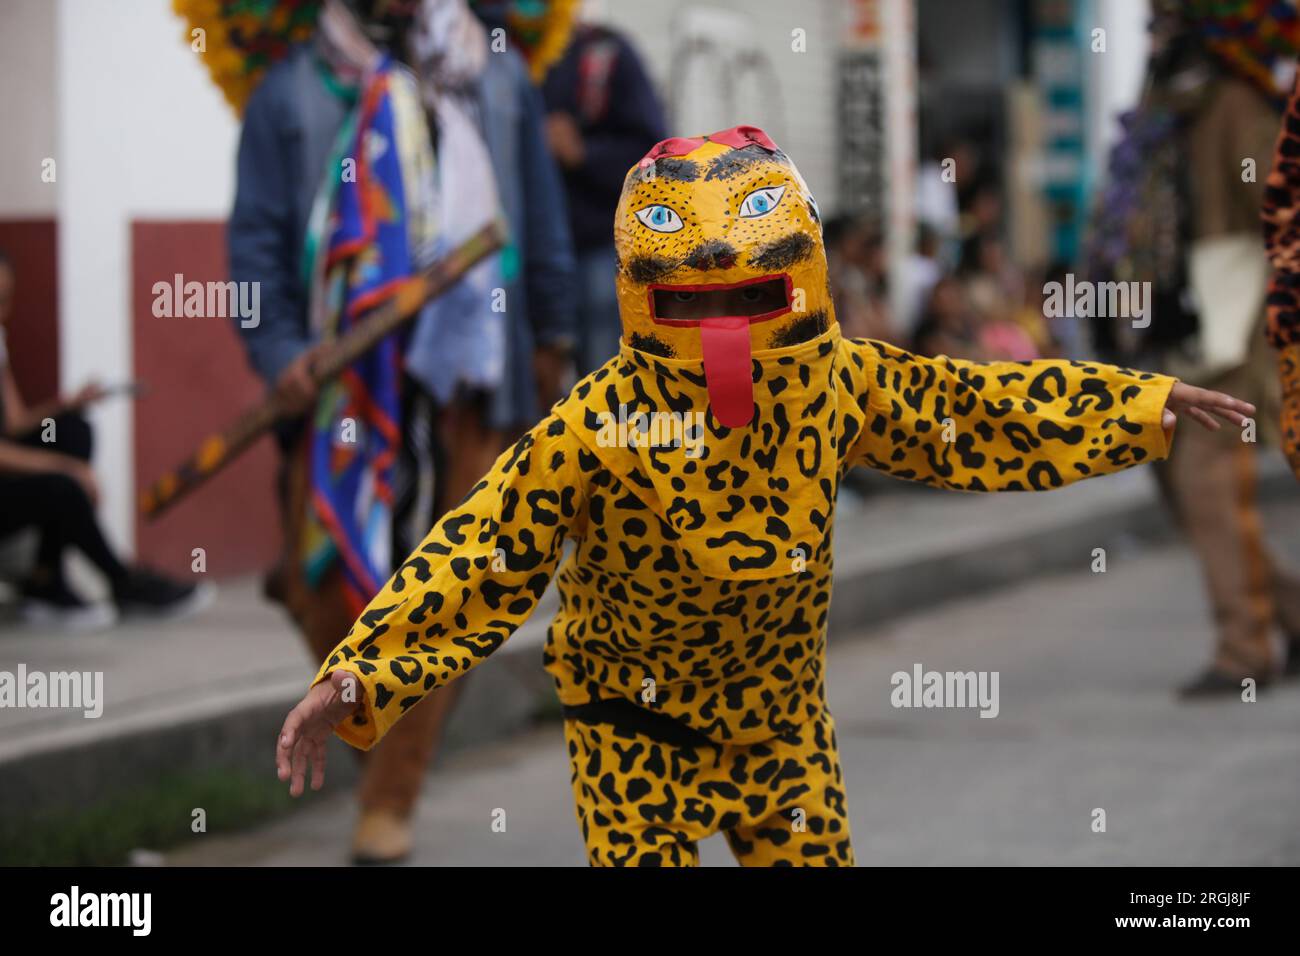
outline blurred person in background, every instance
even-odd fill
[[[1261,247],[1259,219],[1264,187],[1262,175],[1244,175],[1244,160],[1267,165],[1278,131],[1281,103],[1274,69],[1300,51],[1300,23],[1292,6],[1248,0],[1225,2],[1159,0],[1154,2],[1147,87],[1137,109],[1123,118],[1124,132],[1111,157],[1111,183],[1101,198],[1093,273],[1151,282],[1155,306],[1151,324],[1136,347],[1162,359],[1163,370],[1200,386],[1229,391],[1258,406],[1258,437],[1268,441],[1277,417],[1277,382],[1264,331],[1268,264]],[[1184,698],[1239,697],[1248,678],[1262,687],[1286,671],[1300,674],[1300,576],[1282,566],[1265,541],[1257,499],[1256,436],[1229,428],[1212,431],[1187,430],[1157,471],[1161,487],[1200,560],[1213,613],[1216,641],[1212,662],[1181,689]],[[1279,658],[1277,636],[1285,638],[1285,657]],[[1190,320],[1184,303],[1196,305]]]
[[[826,221],[823,232],[828,264],[828,274],[832,294],[845,335],[851,338],[862,334],[860,330],[871,324],[871,307],[866,279],[856,263],[860,256],[859,249],[862,242],[861,232],[855,218],[841,214]]]
[[[503,256],[507,306],[507,367],[496,388],[484,394],[488,406],[483,420],[493,432],[476,464],[467,458],[451,464],[454,471],[445,501],[448,507],[463,498],[508,442],[512,442],[564,394],[577,343],[578,276],[561,172],[547,146],[546,105],[539,85],[569,43],[577,5],[546,0],[472,0],[469,5],[489,35],[504,29],[508,38],[505,50],[490,52],[474,95],[474,113],[482,126],[511,240]],[[454,435],[446,435],[449,450],[459,448]]]
[[[247,100],[240,143],[236,197],[228,234],[232,279],[261,283],[263,312],[259,326],[240,330],[251,363],[289,407],[311,414],[281,436],[287,464],[282,485],[286,554],[267,582],[267,594],[286,605],[318,660],[330,651],[396,564],[494,461],[510,437],[557,397],[572,343],[573,260],[558,173],[545,146],[541,100],[528,66],[511,43],[502,53],[489,53],[487,30],[502,24],[500,5],[480,4],[481,22],[463,0],[325,0],[312,35],[266,72]],[[391,863],[406,857],[412,845],[411,819],[424,776],[459,691],[435,693],[413,710],[401,731],[365,757],[351,856],[358,863]],[[508,225],[509,244],[423,308],[408,330],[393,335],[320,389],[311,372],[321,342],[340,334],[423,264],[448,250],[459,222],[486,222],[496,207]],[[364,150],[369,158],[351,178],[339,174],[341,162]],[[342,445],[338,437],[344,421],[353,421],[362,438]],[[359,203],[356,196],[380,192],[391,201]]]
[[[993,232],[980,232],[968,238],[963,245],[962,261],[959,271],[965,281],[971,305],[985,319],[1007,317],[1023,302],[1024,288],[1023,274],[1008,260],[1001,237]]]
[[[968,193],[964,193],[961,222],[961,234],[963,241],[1000,231],[1004,221],[1004,207],[1001,189],[993,180],[986,178],[980,180]]]
[[[854,216],[840,215],[827,220],[823,231],[832,294],[837,305],[840,323],[847,338],[871,338],[891,342],[896,340],[888,303],[886,252],[882,235],[875,227]]]
[[[579,24],[563,57],[549,71],[542,87],[547,111],[546,134],[551,151],[562,169],[577,266],[576,372],[580,377],[594,370],[617,352],[621,329],[615,291],[616,258],[610,228],[627,170],[655,143],[668,137],[663,111],[639,55],[624,36],[604,26]]]
[[[954,268],[959,258],[961,234],[961,185],[975,180],[978,158],[974,145],[962,137],[949,137],[940,142],[917,170],[913,208],[917,222],[929,229],[934,236],[939,260]]]
[[[974,129],[946,137],[917,172],[914,213],[918,221],[926,223],[938,233],[944,258],[954,267],[959,264],[963,243],[973,236],[999,227],[1002,219],[1002,202],[992,150],[991,135],[986,129]]]
[[[1046,329],[1047,340],[1043,347],[1044,354],[1079,357],[1087,355],[1090,345],[1086,328],[1079,318],[1073,314],[1073,307],[1063,310],[1063,314],[1048,314],[1049,285],[1056,283],[1063,289],[1075,268],[1069,263],[1059,260],[1050,264],[1026,283],[1024,310],[1028,324],[1041,321]],[[1032,313],[1033,319],[1027,318]]]
[[[926,357],[944,356],[975,361],[986,361],[988,357],[980,340],[978,325],[968,300],[964,284],[956,276],[944,276],[933,287],[912,341],[913,350]]]
[[[900,342],[910,342],[923,317],[923,313],[935,285],[946,271],[940,256],[940,236],[934,227],[924,221],[918,221],[915,246],[905,261],[902,275],[903,291],[903,301],[902,314],[896,317],[896,333]]]
[[[991,359],[1026,361],[1041,357],[1040,343],[1046,339],[1043,323],[1032,321],[1035,317],[1024,314],[1025,282],[1022,274],[1007,258],[1001,238],[993,232],[983,232],[970,237],[963,246],[963,258],[959,274],[965,288],[966,300],[971,309],[981,347]]]
[[[108,542],[97,520],[98,486],[92,466],[93,432],[82,412],[109,394],[95,382],[71,395],[27,406],[16,383],[6,343],[6,333],[13,311],[16,276],[10,258],[0,250],[0,542],[29,527],[38,530],[39,542],[34,566],[18,585],[21,615],[27,622],[77,630],[94,630],[111,626],[120,615],[177,616],[194,612],[210,603],[215,591],[208,585],[185,584],[122,561]],[[65,576],[64,555],[69,548],[80,551],[102,575],[111,590],[111,604],[89,603],[76,593]]]

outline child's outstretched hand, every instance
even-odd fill
[[[311,789],[318,790],[323,786],[326,761],[326,744],[336,725],[355,711],[363,693],[355,676],[343,670],[331,672],[330,680],[313,686],[288,715],[277,740],[276,759],[278,777],[282,782],[291,780],[290,795],[296,798],[303,793],[308,761],[312,764]]]
[[[1218,430],[1221,426],[1215,416],[1237,427],[1244,426],[1246,419],[1254,415],[1257,410],[1254,405],[1222,393],[1177,382],[1170,391],[1163,414],[1162,424],[1166,431],[1173,428],[1179,414],[1185,413],[1209,430]]]

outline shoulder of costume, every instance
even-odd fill
[[[597,404],[593,399],[599,389],[616,380],[620,373],[620,358],[616,355],[578,381],[566,396],[559,400],[552,408],[552,414],[562,419],[580,436],[585,433],[593,431],[593,425],[587,418],[587,412],[596,410]]]
[[[303,41],[292,45],[285,56],[271,64],[250,92],[242,110],[244,118],[251,111],[266,109],[276,109],[291,98],[294,83],[301,82],[306,74],[314,77],[315,65],[312,59],[314,55],[310,41]]]
[[[617,355],[575,384],[570,393],[554,405],[551,413],[564,422],[573,439],[584,447],[587,452],[599,459],[601,466],[629,485],[630,489],[651,507],[657,507],[657,500],[644,477],[639,479],[633,476],[640,469],[640,460],[635,450],[624,446],[602,446],[600,435],[608,429],[616,417],[615,411],[609,407],[606,390],[612,386],[616,387],[623,375],[621,357]]]

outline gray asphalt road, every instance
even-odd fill
[[[830,654],[830,691],[848,783],[856,850],[860,864],[1299,864],[1300,855],[1300,682],[1261,692],[1257,702],[1177,703],[1170,690],[1207,660],[1210,635],[1196,567],[1183,551],[1172,548],[1108,554],[1105,574],[1088,571],[1091,554],[1080,554],[1080,571],[917,614],[872,631],[870,639],[834,641]],[[571,808],[567,761],[558,726],[548,726],[504,744],[454,754],[436,770],[421,806],[416,865],[577,865],[585,860]],[[240,836],[195,836],[194,843],[167,855],[171,864],[329,865],[342,862],[354,814],[349,795],[315,797],[289,818]],[[900,709],[891,705],[891,674],[924,670],[998,672],[998,716],[988,720],[973,709]],[[1300,560],[1300,504],[1271,509],[1268,524],[1279,542]],[[716,837],[702,847],[705,864],[730,864],[726,844]],[[1093,832],[1097,809],[1105,811],[1105,832]],[[497,810],[505,812],[505,832],[492,828]]]

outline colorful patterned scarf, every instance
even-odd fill
[[[340,136],[340,147],[316,206],[329,215],[315,214],[307,245],[310,273],[317,278],[312,298],[320,333],[327,339],[343,335],[394,293],[419,268],[419,249],[432,241],[431,203],[417,192],[433,183],[433,154],[414,79],[385,56],[363,81],[360,100]],[[360,610],[392,571],[393,477],[401,441],[400,400],[403,343],[392,335],[323,388],[311,424],[312,519],[304,557],[309,580],[314,583],[337,557],[341,562],[348,598]]]
[[[1251,83],[1281,109],[1286,101],[1286,85],[1279,86],[1279,65],[1290,67],[1300,50],[1300,16],[1293,3],[1286,0],[1188,0],[1186,11],[1208,50],[1231,70]]]

